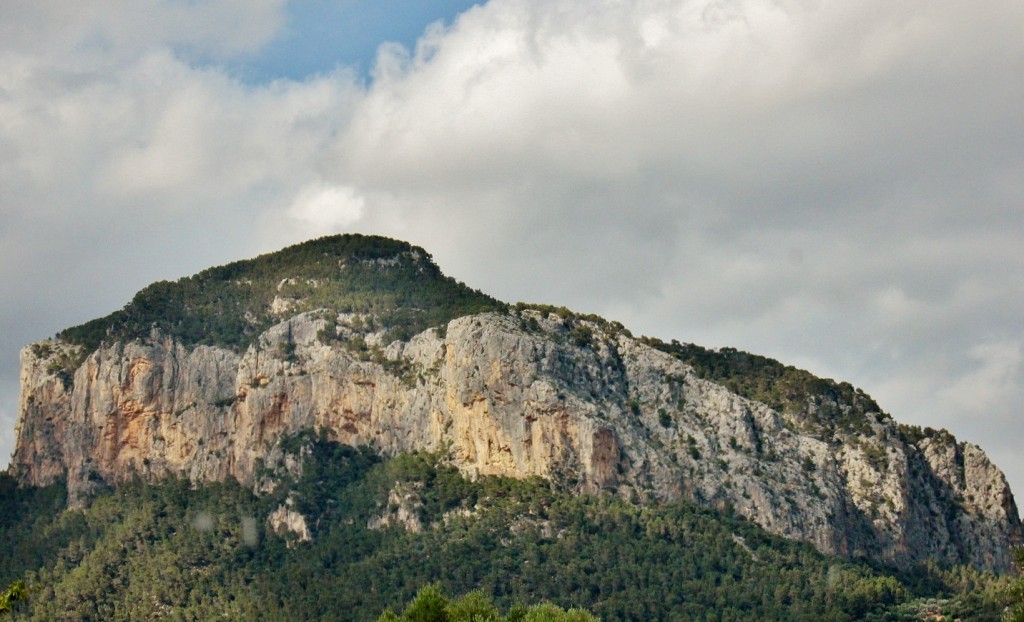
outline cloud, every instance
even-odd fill
[[[29,2],[17,0],[6,5],[4,25],[0,25],[0,38],[5,49],[48,66],[68,64],[86,70],[132,61],[136,56],[158,48],[173,48],[196,59],[222,60],[240,55],[253,53],[270,40],[283,24],[284,0],[260,0],[256,1],[222,0],[191,2],[158,0],[70,1]]]
[[[760,352],[863,387],[899,420],[948,428],[990,450],[1024,487],[1024,464],[1015,459],[1024,300],[1023,143],[1024,4],[1008,0],[968,6],[951,0],[847,3],[745,0],[739,2],[647,0],[616,2],[494,0],[427,29],[414,49],[383,44],[368,84],[344,70],[297,81],[244,84],[229,69],[280,33],[281,3],[260,3],[252,25],[235,26],[250,4],[149,2],[106,13],[87,3],[50,15],[46,6],[22,4],[0,28],[0,259],[4,325],[20,327],[0,338],[3,351],[118,307],[143,285],[347,228],[404,238],[428,248],[447,273],[505,299],[563,304],[623,321],[635,332]],[[198,11],[212,12],[197,30]]]
[[[943,401],[948,401],[952,407],[962,411],[980,410],[990,411],[1008,403],[1024,403],[1024,351],[1020,342],[1003,342],[980,343],[968,350],[968,356],[975,363],[976,367],[962,374],[949,386],[938,391],[938,398]]]
[[[288,210],[288,216],[297,221],[309,234],[342,231],[347,227],[357,222],[362,216],[365,204],[363,197],[356,195],[353,188],[316,184],[305,188],[299,193]]]

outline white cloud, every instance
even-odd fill
[[[314,184],[303,189],[295,199],[288,210],[288,216],[298,221],[307,233],[311,234],[342,231],[359,220],[362,216],[365,205],[365,199],[357,194],[353,188],[345,186],[334,186],[322,184]]]

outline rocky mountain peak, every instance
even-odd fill
[[[216,267],[173,282],[161,281],[142,289],[124,308],[109,315],[60,332],[60,339],[92,351],[102,343],[146,338],[154,328],[185,345],[215,345],[242,350],[273,325],[290,316],[315,309],[371,315],[395,338],[403,338],[461,315],[500,308],[501,303],[442,274],[427,251],[407,243],[377,236],[346,234],[320,238],[251,259]]]
[[[863,391],[752,354],[635,337],[620,324],[554,307],[522,304],[510,307],[443,276],[423,249],[380,238],[338,235],[142,290],[125,309],[22,350],[22,397],[13,472],[27,485],[66,480],[72,502],[84,503],[95,488],[134,478],[176,473],[200,482],[234,478],[258,491],[274,488],[266,469],[274,464],[302,467],[285,441],[313,430],[336,442],[369,447],[386,455],[418,450],[447,451],[452,463],[469,475],[541,476],[565,489],[594,494],[615,494],[634,501],[688,499],[739,515],[773,533],[811,543],[821,551],[902,566],[933,560],[1004,571],[1010,568],[1010,546],[1022,540],[1016,504],[1002,474],[977,446],[960,443],[946,432],[900,426]],[[287,508],[274,525],[302,524]]]

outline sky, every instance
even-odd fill
[[[634,333],[762,354],[862,388],[898,421],[948,430],[986,450],[1020,493],[1024,484],[1024,95],[1024,3],[1014,0],[967,3],[956,0],[558,0],[285,2],[281,0],[10,0],[0,7],[0,463],[13,452],[20,347],[120,308],[142,287],[322,235],[353,231],[402,238],[427,249],[446,273],[503,300],[550,303],[624,322]]]

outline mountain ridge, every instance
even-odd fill
[[[331,308],[340,312],[374,313],[396,337],[405,337],[460,315],[502,308],[506,305],[441,273],[428,252],[406,242],[375,236],[348,234],[321,237],[253,258],[211,268],[175,281],[159,281],[140,290],[122,310],[58,332],[59,339],[93,351],[104,341],[145,338],[153,327],[187,345],[219,345],[237,349],[247,347],[257,336],[286,315],[318,308]]]
[[[123,311],[62,332],[57,338],[22,350],[22,397],[12,472],[25,484],[44,485],[65,477],[72,503],[84,503],[99,485],[176,472],[200,482],[232,478],[255,488],[274,486],[258,474],[281,455],[279,439],[309,429],[321,430],[340,443],[370,446],[386,454],[447,448],[453,464],[470,475],[541,476],[578,493],[610,492],[631,499],[687,499],[736,513],[773,533],[810,543],[823,552],[902,566],[933,560],[1001,571],[1010,569],[1009,545],[1021,542],[1021,521],[1006,479],[977,446],[958,442],[945,432],[898,425],[864,392],[755,355],[633,336],[621,324],[544,305],[505,305],[442,275],[425,251],[401,242],[366,236],[332,236],[142,291]],[[316,257],[314,273],[297,273],[289,257]],[[212,284],[218,283],[260,294],[232,298]]]

